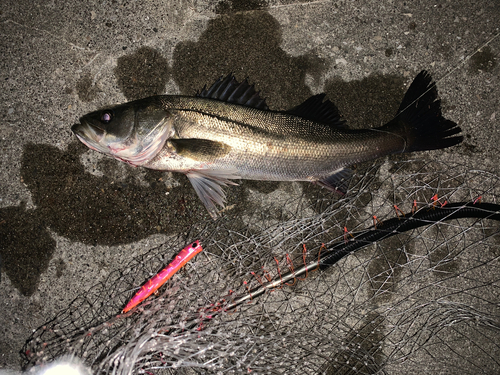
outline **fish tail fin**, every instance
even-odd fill
[[[412,83],[406,93],[401,104],[396,117],[390,122],[381,128],[382,129],[399,135],[405,139],[405,146],[402,152],[407,152],[433,150],[450,147],[458,144],[463,141],[463,136],[454,136],[461,132],[461,128],[454,122],[443,117],[441,111],[441,102],[437,99],[438,95],[435,83],[427,71],[422,71],[417,76]]]

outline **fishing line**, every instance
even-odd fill
[[[465,57],[462,62],[459,63],[448,72],[442,77],[436,80],[435,82],[431,83],[430,87],[398,113],[398,114],[405,111],[414,104],[421,98],[436,87],[440,83],[460,68],[475,55],[478,53],[485,47],[492,43],[496,38],[500,36],[500,32],[492,37],[472,53]]]
[[[245,233],[235,233],[243,239],[234,240],[226,238],[210,239],[213,248],[219,248],[222,255],[214,253],[208,261],[208,267],[190,277],[177,278],[161,297],[126,317],[117,316],[129,294],[130,286],[147,279],[150,272],[143,263],[158,264],[155,257],[145,258],[111,274],[99,289],[88,291],[71,303],[68,308],[34,332],[23,349],[25,367],[42,362],[46,362],[68,352],[80,356],[101,374],[148,373],[145,369],[187,367],[209,368],[210,363],[220,366],[220,372],[250,372],[250,364],[264,373],[284,373],[305,370],[309,372],[336,373],[331,367],[313,367],[315,354],[322,363],[333,362],[336,349],[350,372],[361,363],[373,363],[378,366],[398,362],[412,363],[414,350],[432,351],[432,358],[439,363],[438,348],[449,344],[439,340],[440,331],[450,327],[458,332],[457,323],[463,315],[467,317],[470,330],[473,323],[491,322],[490,327],[498,328],[494,307],[499,303],[494,297],[484,295],[492,288],[492,293],[498,292],[496,275],[487,280],[489,268],[497,265],[497,254],[482,262],[484,274],[466,279],[472,286],[453,286],[453,293],[474,294],[492,310],[491,314],[482,304],[475,310],[464,304],[455,303],[448,294],[409,306],[393,302],[386,311],[399,308],[390,324],[382,327],[382,338],[373,342],[383,348],[386,357],[382,362],[366,344],[372,340],[361,335],[361,341],[356,341],[361,333],[351,322],[370,312],[371,299],[357,304],[353,302],[362,284],[350,286],[354,292],[341,292],[329,279],[337,272],[323,272],[315,280],[320,287],[341,297],[328,303],[321,301],[321,293],[311,295],[309,302],[292,305],[288,298],[293,288],[284,288],[278,293],[267,293],[319,267],[322,271],[338,264],[338,282],[348,274],[338,262],[356,258],[347,256],[367,246],[421,227],[433,226],[452,219],[473,218],[500,221],[500,205],[489,203],[462,203],[428,206],[416,212],[382,221],[367,229],[350,233],[348,238],[329,245],[314,260],[270,280],[262,278],[262,284],[245,292],[227,295],[221,300],[216,300],[227,291],[214,295],[223,286],[249,276],[240,270],[250,266],[242,261],[248,259],[251,266],[262,265],[241,250],[251,246],[258,248],[263,242],[267,249],[276,247],[253,235],[257,226]],[[446,166],[441,171],[435,168],[425,175],[419,170],[412,176],[417,178],[410,187],[390,176],[387,180],[395,196],[389,199],[376,191],[369,193],[373,211],[384,210],[388,203],[397,203],[396,192],[406,198],[419,194],[425,189],[443,189],[450,195],[461,192],[459,201],[465,201],[480,190],[492,192],[488,200],[497,200],[498,176],[469,176],[475,172],[467,168],[461,185],[454,184],[455,175],[441,174],[454,170],[454,166]],[[328,228],[318,228],[317,223],[325,223],[340,210],[347,212],[346,221],[367,208],[366,200],[360,198],[364,193],[361,188],[351,202],[343,201],[347,207],[329,209],[309,221],[294,221],[289,217],[281,226],[261,225],[261,232],[283,230],[282,237],[295,229],[300,231],[289,242],[326,236]],[[437,81],[439,83],[460,68],[472,57],[499,37],[499,32]],[[444,290],[442,280],[421,286],[413,278],[407,282],[423,293],[431,289]],[[453,347],[443,361],[457,370],[464,370],[448,356],[463,355]],[[480,341],[464,335],[483,352],[488,352],[481,346],[486,340],[479,329]],[[425,176],[444,178],[447,184],[434,187]],[[275,297],[261,304],[249,302],[264,294]],[[426,318],[424,308],[430,309],[430,318],[420,325],[416,324],[418,316]],[[479,228],[480,241],[494,236]],[[273,310],[276,303],[291,307],[288,311]],[[440,323],[440,308],[447,313],[448,319]],[[186,237],[170,242],[174,250]],[[158,254],[173,250],[166,246],[155,250]],[[378,367],[365,373],[385,372],[385,368]],[[462,234],[468,233],[468,226],[456,228]],[[209,296],[216,302],[211,306],[204,305]],[[362,280],[368,273],[358,272],[355,276]],[[440,244],[435,245],[426,251],[432,253]],[[500,349],[493,340],[493,353]],[[288,248],[283,240],[277,248]],[[250,313],[239,312],[246,305]],[[487,189],[476,186],[489,182]],[[338,335],[331,327],[337,328],[344,336]],[[421,240],[418,233],[410,239]],[[229,261],[231,255],[236,255],[234,263]],[[472,246],[463,244],[460,251]],[[237,263],[236,272],[229,267]],[[442,243],[448,243],[450,237],[445,237]],[[314,320],[314,325],[307,325],[308,320]],[[499,362],[492,356],[493,366]],[[453,314],[458,307],[459,316]],[[404,353],[405,346],[412,347]],[[376,263],[375,257],[368,262]],[[456,279],[457,284],[465,278]]]

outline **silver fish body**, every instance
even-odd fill
[[[213,218],[217,216],[216,204],[223,206],[225,197],[222,187],[236,179],[283,181],[309,181],[318,183],[330,189],[345,192],[350,174],[349,165],[391,154],[448,147],[460,143],[463,137],[455,136],[461,129],[454,123],[442,117],[436,89],[427,72],[421,72],[410,87],[395,118],[384,126],[367,129],[348,129],[341,119],[335,106],[321,95],[315,96],[294,109],[284,112],[270,111],[247,82],[239,83],[231,76],[217,82],[208,90],[202,91],[201,97],[173,96],[155,96],[91,113],[81,118],[81,124],[74,125],[72,129],[80,140],[93,149],[107,154],[133,165],[159,170],[185,173]]]
[[[175,133],[156,157],[143,165],[155,169],[176,171],[186,173],[192,168],[190,163],[197,162],[196,168],[219,170],[234,170],[238,178],[257,180],[290,181],[317,181],[329,176],[335,171],[355,163],[376,158],[391,153],[404,151],[404,139],[391,133],[373,129],[360,130],[338,129],[282,112],[264,111],[257,109],[200,98],[167,96],[161,99],[173,118]],[[192,147],[184,152],[180,152],[184,159],[171,157],[176,151],[176,139],[192,140]],[[204,149],[204,142],[199,142],[200,149],[196,150],[198,140],[209,141]]]

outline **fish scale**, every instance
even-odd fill
[[[327,176],[334,170],[356,163],[383,155],[401,150],[405,146],[401,138],[389,133],[384,133],[372,130],[349,130],[339,131],[330,127],[280,112],[278,120],[273,116],[274,112],[256,113],[252,108],[242,108],[236,116],[231,116],[237,110],[218,111],[219,103],[201,103],[196,110],[185,111],[179,108],[194,107],[193,103],[185,104],[196,100],[207,101],[195,98],[175,98],[175,103],[167,103],[166,108],[174,108],[176,120],[176,136],[182,139],[206,139],[230,145],[230,152],[222,157],[213,157],[200,153],[200,159],[212,164],[211,168],[228,168],[232,166],[238,169],[240,178],[247,179],[283,181],[310,180],[316,176]],[[176,170],[174,162],[163,157],[147,164],[155,169]],[[296,130],[288,133],[282,129]],[[316,133],[322,133],[320,138]]]

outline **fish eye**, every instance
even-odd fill
[[[104,111],[101,115],[101,122],[106,123],[106,124],[110,122],[113,118],[113,112],[109,111]]]

